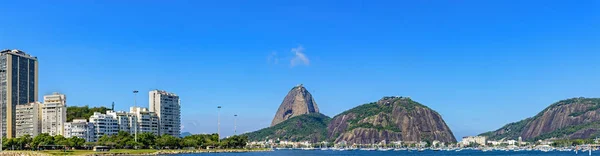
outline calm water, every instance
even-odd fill
[[[293,150],[278,150],[280,151],[266,152],[235,153],[228,153],[212,154],[208,153],[204,154],[182,154],[177,156],[246,156],[315,156],[320,155],[343,156],[393,156],[397,155],[408,156],[588,156],[587,152],[584,153],[580,151],[577,155],[575,152],[544,152],[530,151],[512,152],[496,151],[492,152],[470,151],[462,151],[458,152],[452,151],[429,151],[419,152],[415,151],[411,152],[405,151],[327,151],[315,150],[311,151]],[[596,151],[591,154],[600,156],[600,151]]]

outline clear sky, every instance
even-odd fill
[[[294,85],[302,83],[311,91],[322,113],[332,116],[359,105],[392,95],[407,96],[439,112],[458,138],[496,129],[507,123],[533,116],[553,102],[572,97],[600,97],[600,1],[593,0],[571,1],[474,0],[422,1],[271,1],[177,1],[92,1],[0,1],[0,49],[20,49],[39,58],[39,95],[61,92],[68,96],[68,105],[108,106],[114,101],[118,110],[126,110],[134,104],[132,90],[140,90],[138,97],[139,105],[148,107],[148,90],[161,89],[176,93],[181,96],[183,131],[195,133],[216,133],[217,105],[221,105],[222,131],[224,137],[233,133],[233,115],[238,114],[238,132],[254,131],[268,126],[285,95]]]

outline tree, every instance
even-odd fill
[[[69,145],[67,146],[72,147],[79,148],[85,145],[86,142],[85,139],[76,137],[76,136],[69,138],[68,141]]]
[[[145,132],[138,135],[138,141],[142,146],[142,148],[148,148],[155,145],[156,137],[153,133],[147,132]]]
[[[222,140],[221,142],[221,146],[223,147],[230,148],[241,148],[245,147],[248,141],[248,136],[243,135],[245,136],[233,135],[235,136],[232,136]]]
[[[53,137],[54,141],[54,144],[57,145],[68,146],[69,144],[68,140],[64,137],[61,135],[57,135]]]
[[[157,145],[161,147],[171,149],[175,148],[179,146],[179,143],[180,139],[170,135],[165,134],[156,140]]]
[[[36,148],[40,146],[53,145],[54,145],[54,138],[47,133],[43,133],[38,135],[32,140],[31,146],[32,148]]]

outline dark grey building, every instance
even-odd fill
[[[16,105],[26,104],[37,101],[38,95],[38,62],[36,57],[29,55],[19,50],[1,50],[0,55],[0,116],[2,124],[2,135],[12,139],[16,134]]]

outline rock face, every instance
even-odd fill
[[[385,97],[375,103],[366,104],[353,108],[334,117],[328,126],[328,137],[336,142],[340,142],[344,141],[348,143],[364,144],[379,143],[385,140],[387,142],[398,141],[409,142],[428,141],[457,142],[453,134],[439,114],[425,106],[413,101],[409,98],[397,97]]]
[[[305,114],[314,113],[318,113],[319,111],[318,107],[315,101],[312,96],[305,87],[300,84],[290,90],[284,99],[279,108],[272,122],[271,126],[274,126],[284,121],[293,117]]]
[[[553,104],[542,111],[535,116],[521,121],[509,124],[495,131],[482,134],[480,135],[493,139],[500,139],[504,138],[515,139],[521,136],[523,140],[534,140],[545,139],[554,137],[559,138],[564,138],[575,139],[597,137],[600,131],[599,125],[600,125],[600,98],[573,98],[571,99],[563,100]]]

